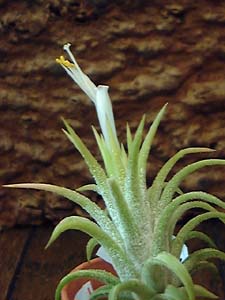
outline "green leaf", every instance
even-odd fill
[[[114,285],[104,285],[106,286],[102,286],[95,290],[94,290],[90,296],[90,300],[106,299],[106,297],[109,293],[113,286]]]
[[[164,293],[166,297],[166,299],[173,300],[188,300],[188,296],[186,290],[183,288],[178,288],[172,285],[168,285]]]
[[[64,197],[70,200],[79,205],[86,211],[90,214],[90,215],[99,225],[102,228],[113,237],[113,239],[118,241],[118,243],[123,244],[122,240],[116,228],[112,222],[103,210],[98,207],[95,203],[85,196],[80,194],[75,191],[62,187],[49,184],[35,183],[22,183],[20,184],[13,184],[5,186],[5,187],[16,188],[21,188],[41,190],[51,192]]]
[[[83,278],[90,279],[94,279],[103,283],[113,285],[118,284],[119,280],[117,277],[108,272],[101,270],[96,270],[92,269],[94,270],[81,270],[70,273],[63,278],[59,283],[56,289],[55,296],[55,300],[61,300],[61,292],[65,285],[66,285],[72,281]]]
[[[125,188],[126,198],[129,204],[130,207],[131,205],[131,210],[137,210],[142,211],[140,207],[139,202],[141,201],[140,194],[139,179],[137,175],[138,173],[138,166],[139,150],[141,143],[142,139],[142,135],[145,121],[145,116],[143,116],[141,121],[137,129],[129,151],[127,168],[126,173],[125,184]],[[138,198],[139,200],[139,201],[137,201]]]
[[[91,238],[88,242],[86,246],[86,252],[87,260],[90,261],[91,257],[95,247],[99,244],[97,240],[93,238]]]
[[[141,121],[139,123],[138,127],[136,131],[130,148],[131,152],[135,153],[135,156],[139,151],[139,149],[142,141],[142,137],[145,121],[146,116],[144,115],[143,114]]]
[[[197,268],[199,263],[203,261],[206,261],[212,258],[217,258],[221,260],[225,261],[225,253],[217,249],[210,248],[206,248],[204,249],[196,250],[196,251],[189,255],[188,259],[184,262],[184,264],[188,271],[190,272],[194,271],[195,268]]]
[[[158,173],[152,185],[151,190],[150,198],[152,205],[158,205],[158,203],[162,191],[165,186],[166,179],[169,173],[176,163],[182,158],[186,155],[191,154],[197,153],[210,152],[214,151],[214,150],[207,148],[199,148],[195,147],[197,148],[189,148],[183,149],[179,151],[165,163]],[[179,187],[178,190],[179,192]]]
[[[109,150],[107,146],[103,137],[99,135],[97,131],[94,126],[92,126],[93,132],[95,136],[97,143],[99,149],[103,160],[106,172],[109,177],[113,176],[114,172],[113,168],[113,164]]]
[[[110,141],[110,146],[109,153],[110,151],[110,156],[112,163],[114,175],[115,179],[116,178],[120,183],[122,187],[124,182],[125,176],[125,167],[123,163],[121,149],[119,145],[117,140],[114,139],[115,135],[109,122],[106,124],[108,125],[107,128]]]
[[[118,179],[123,181],[124,179],[125,169],[127,162],[127,156],[123,146],[123,144],[121,144],[121,149],[118,148],[118,144],[116,140],[114,144],[113,144],[111,148],[109,148],[105,141],[103,137],[99,135],[94,126],[92,126],[93,131],[101,154],[108,177],[118,177]],[[122,167],[121,165],[122,162]]]
[[[171,253],[176,256],[179,256],[180,253],[185,240],[186,240],[186,236],[197,226],[202,222],[213,218],[219,219],[225,222],[225,214],[220,212],[208,212],[203,214],[202,214],[195,217],[186,223],[180,230],[176,236],[176,239],[172,241],[172,248]]]
[[[111,218],[115,224],[115,226],[119,226],[119,223],[117,222],[117,218],[115,217],[117,212],[111,197],[110,195],[109,186],[107,182],[107,177],[104,171],[97,161],[87,148],[82,141],[69,124],[65,121],[64,121],[67,131],[64,130],[64,132],[84,158],[85,161],[88,166],[91,173],[95,180],[98,187],[99,192],[102,196],[103,198],[108,211]],[[117,151],[116,153],[114,153],[113,157],[117,159],[119,155],[117,152],[118,152],[117,148],[117,146],[114,147],[116,147],[113,151]],[[109,137],[114,134],[110,128],[110,123],[109,126]],[[119,173],[122,177],[123,176],[121,172],[122,172],[120,168]],[[118,164],[117,164],[113,168],[117,168]],[[115,142],[115,139],[111,140]]]
[[[103,184],[106,180],[106,176],[104,171],[93,155],[91,153],[84,144],[80,138],[75,132],[69,124],[64,120],[64,123],[66,127],[67,131],[63,130],[63,131],[71,142],[73,143],[75,147],[80,153],[83,157],[85,161],[88,166],[91,173],[95,179],[97,184],[102,188],[104,188],[104,184]]]
[[[174,203],[177,206],[185,202],[191,201],[195,199],[204,201],[205,202],[209,203],[214,204],[224,209],[225,209],[225,204],[222,200],[211,194],[205,192],[200,191],[196,191],[192,192],[189,192],[181,195],[175,198],[165,209],[165,211],[170,208],[171,210]]]
[[[114,267],[118,274],[120,278],[124,279],[132,277],[136,277],[137,275],[133,267],[133,265],[122,248],[112,239],[110,235],[106,234],[100,227],[93,222],[85,218],[76,216],[72,216],[64,219],[56,226],[46,247],[47,247],[58,238],[61,234],[63,232],[70,229],[79,230],[86,233],[97,240],[99,244],[103,246],[109,255],[112,259]]]
[[[151,300],[174,300],[169,298],[164,294],[160,293],[161,294],[158,294],[152,297]]]
[[[186,237],[186,241],[192,239],[198,239],[205,242],[207,244],[212,248],[217,248],[217,247],[213,240],[206,234],[202,232],[198,231],[192,231],[188,233]]]
[[[192,202],[181,204],[173,213],[170,217],[170,220],[168,224],[168,236],[172,236],[174,232],[176,224],[185,212],[189,210],[190,209],[196,208],[200,208],[204,210],[213,212],[217,212],[217,210],[209,204],[202,201],[192,201]]]
[[[213,293],[209,291],[205,288],[202,286],[195,284],[194,287],[196,297],[202,297],[210,299],[216,299],[219,297]]]
[[[210,271],[210,274],[214,279],[219,278],[219,271],[217,267],[213,262],[205,261],[200,261],[192,268],[190,265],[186,266],[186,262],[184,262],[184,264],[187,268],[187,269],[191,274],[192,275],[198,272],[203,272],[207,269]],[[201,274],[203,273],[199,273]]]
[[[126,201],[128,206],[127,211],[130,211],[131,218],[124,224],[128,224],[126,232],[130,233],[129,234],[126,244],[129,246],[128,251],[132,249],[131,255],[136,258],[133,263],[139,267],[139,269],[148,256],[150,247],[150,240],[146,236],[146,232],[151,233],[151,227],[150,210],[149,203],[145,203],[145,191],[141,190],[141,187],[139,183],[138,167],[139,151],[141,145],[143,132],[145,121],[145,116],[143,116],[132,140],[131,136],[129,129],[127,129],[128,133],[129,145],[128,157],[124,193],[124,197]]]
[[[123,235],[121,231],[120,232],[123,237],[125,237],[125,241],[127,241],[127,239],[132,238],[131,233],[134,234],[137,230],[136,225],[135,227],[133,216],[132,218],[132,213],[129,207],[124,198],[123,194],[117,181],[111,178],[112,179],[108,179],[108,181],[115,205],[117,209],[117,213],[121,227],[122,230],[124,230]]]
[[[171,285],[170,285],[166,288],[165,293],[165,294],[169,300],[188,300],[188,299],[186,291],[183,287],[179,288],[177,288]],[[218,297],[214,294],[209,291],[205,288],[199,285],[195,284],[194,287],[195,296],[198,297],[203,297],[209,299],[217,299]]]
[[[98,189],[96,184],[88,184],[83,186],[82,186],[76,189],[76,191],[80,192],[89,191],[93,191],[97,193],[98,193]]]
[[[139,153],[138,161],[139,169],[140,182],[142,182],[142,185],[145,186],[146,184],[146,177],[147,161],[152,144],[154,138],[159,125],[164,113],[166,109],[167,104],[166,103],[157,115],[152,124],[145,138]]]
[[[172,202],[167,205],[161,213],[155,225],[152,248],[152,255],[156,255],[162,251],[167,247],[168,247],[168,238],[170,238],[172,232],[171,228],[169,232],[169,229],[168,225],[170,222],[172,214],[177,211],[181,204],[197,199],[201,200],[205,202],[214,204],[223,208],[225,208],[225,204],[223,201],[216,197],[210,194],[203,192],[195,191],[197,192],[191,192],[183,194],[175,198]],[[191,203],[190,206],[192,205]]]
[[[205,159],[207,160],[202,160],[191,164],[185,167],[175,174],[172,178],[168,183],[164,190],[160,199],[160,202],[158,203],[161,208],[165,207],[167,204],[171,202],[174,194],[177,189],[182,181],[190,174],[197,170],[207,166],[221,165],[225,165],[225,160],[219,159]]]
[[[139,300],[143,300],[150,299],[154,295],[154,291],[150,289],[147,285],[143,284],[140,280],[135,279],[131,279],[131,280],[126,281],[118,284],[113,287],[110,291],[108,300],[117,300],[119,296],[122,292],[131,292],[137,295]]]
[[[194,300],[195,299],[194,294],[194,286],[191,278],[189,274],[183,264],[175,257],[171,254],[166,252],[161,252],[163,253],[159,253],[156,257],[153,257],[147,260],[143,267],[143,271],[142,276],[143,280],[147,285],[152,287],[156,286],[156,281],[155,283],[153,279],[155,275],[154,273],[153,275],[154,266],[157,265],[165,267],[169,270],[171,271],[177,276],[184,286],[188,295],[188,299],[190,300]]]
[[[117,209],[117,214],[119,221],[120,227],[119,225],[118,229],[120,233],[123,238],[127,254],[132,260],[137,269],[140,269],[142,261],[146,258],[142,256],[147,254],[143,251],[144,244],[142,243],[142,238],[143,236],[140,231],[134,220],[133,214],[130,208],[127,204],[125,200],[122,192],[121,192],[119,184],[113,179],[108,180],[110,186],[112,195]],[[143,247],[140,247],[141,242]]]

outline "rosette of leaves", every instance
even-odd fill
[[[152,143],[158,127],[165,111],[166,105],[159,112],[143,139],[145,117],[142,118],[136,131],[133,135],[128,124],[126,130],[126,148],[117,138],[111,103],[108,94],[108,86],[95,86],[85,74],[81,71],[69,49],[69,44],[64,47],[73,62],[69,62],[62,57],[58,61],[66,71],[80,86],[95,104],[101,128],[101,134],[93,127],[94,134],[102,159],[104,166],[100,164],[68,123],[64,121],[65,127],[63,131],[83,157],[95,182],[75,190],[49,184],[31,183],[8,185],[8,187],[27,188],[49,191],[64,197],[81,206],[90,216],[92,220],[77,216],[71,216],[64,219],[55,227],[47,247],[65,231],[70,229],[81,230],[92,237],[87,245],[87,256],[89,260],[96,245],[101,245],[110,257],[117,276],[113,275],[102,270],[83,270],[68,274],[60,282],[56,290],[56,300],[59,300],[62,288],[71,281],[80,278],[94,278],[105,284],[91,294],[91,300],[107,297],[111,300],[121,299],[154,300],[194,300],[200,297],[211,299],[218,297],[202,286],[194,284],[191,275],[202,268],[210,268],[214,273],[216,269],[215,263],[208,261],[212,258],[225,259],[225,254],[217,248],[212,239],[204,233],[196,230],[197,226],[204,221],[215,218],[225,222],[225,214],[215,208],[225,208],[225,203],[214,195],[200,191],[182,193],[179,187],[183,180],[193,172],[206,166],[225,165],[225,160],[219,159],[204,159],[186,166],[180,170],[168,180],[168,175],[176,163],[186,155],[196,153],[214,151],[207,148],[189,148],[181,150],[168,160],[159,171],[150,187],[146,186],[146,178],[147,162]],[[193,238],[198,238],[208,244],[208,247],[191,253],[184,261],[180,260],[183,244]],[[201,208],[204,212],[194,217],[182,226],[174,239],[174,231],[177,222],[186,211],[193,208]],[[104,201],[106,210],[102,209],[81,192],[92,190],[99,194]]]

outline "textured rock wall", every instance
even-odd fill
[[[181,148],[192,146],[205,146],[217,149],[213,157],[225,157],[225,1],[202,0],[144,1],[101,1],[48,0],[24,1],[0,0],[0,163],[0,183],[25,182],[46,182],[74,188],[91,181],[89,175],[79,155],[73,148],[61,131],[62,123],[60,117],[68,119],[90,148],[97,153],[90,126],[97,123],[94,108],[89,101],[55,63],[55,58],[62,54],[62,45],[66,42],[70,42],[81,66],[95,82],[109,85],[120,139],[124,140],[125,135],[124,129],[127,120],[135,128],[143,113],[147,113],[147,123],[150,124],[156,114],[165,102],[169,103],[167,113],[160,127],[152,152],[149,176],[149,182],[163,162]],[[47,220],[56,221],[63,216],[73,213],[82,214],[81,210],[67,201],[50,194],[42,192],[0,189],[0,224],[10,226],[17,224],[33,223],[37,224]],[[184,189],[204,189],[224,198],[224,167],[210,168],[206,168],[186,180],[183,185]],[[191,156],[186,162],[192,161],[198,156]],[[205,154],[197,157],[207,157]]]

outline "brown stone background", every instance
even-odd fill
[[[108,84],[110,89],[119,136],[124,141],[126,120],[135,128],[143,113],[147,113],[147,124],[151,123],[156,114],[165,102],[169,102],[168,110],[161,124],[152,152],[149,176],[149,182],[163,162],[180,149],[189,146],[207,146],[218,150],[212,155],[223,159],[225,152],[225,2],[213,0],[188,0],[125,1],[93,0],[89,1],[59,0],[46,0],[26,1],[0,0],[0,180],[1,184],[20,182],[46,182],[74,188],[91,181],[89,175],[79,155],[73,148],[61,131],[62,126],[61,117],[68,119],[90,148],[97,153],[94,139],[90,128],[91,124],[97,125],[94,107],[87,98],[55,62],[55,58],[62,54],[62,45],[69,41],[80,65],[96,84]],[[48,193],[31,191],[0,189],[0,226],[11,226],[19,224],[39,224],[49,220],[55,222],[64,216],[74,213],[83,213],[69,202]],[[206,168],[187,179],[183,185],[183,189],[204,189],[224,199],[224,167]],[[207,155],[191,155],[185,162],[207,157]]]

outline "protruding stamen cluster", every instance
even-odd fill
[[[56,62],[60,64],[60,65],[64,65],[63,66],[68,68],[75,67],[75,65],[69,61],[64,58],[64,56],[60,56],[59,58],[56,58]]]
[[[108,126],[110,126],[112,131],[112,135],[111,139],[113,138],[118,147],[119,143],[117,137],[114,119],[111,102],[110,98],[108,94],[108,86],[104,85],[100,85],[96,86],[84,72],[82,71],[70,49],[71,43],[66,43],[63,48],[66,52],[70,60],[65,59],[63,55],[56,59],[56,62],[60,64],[64,69],[67,73],[86,94],[95,105],[101,129],[105,140],[110,149],[111,148],[110,144],[113,142],[110,139],[108,130]]]

